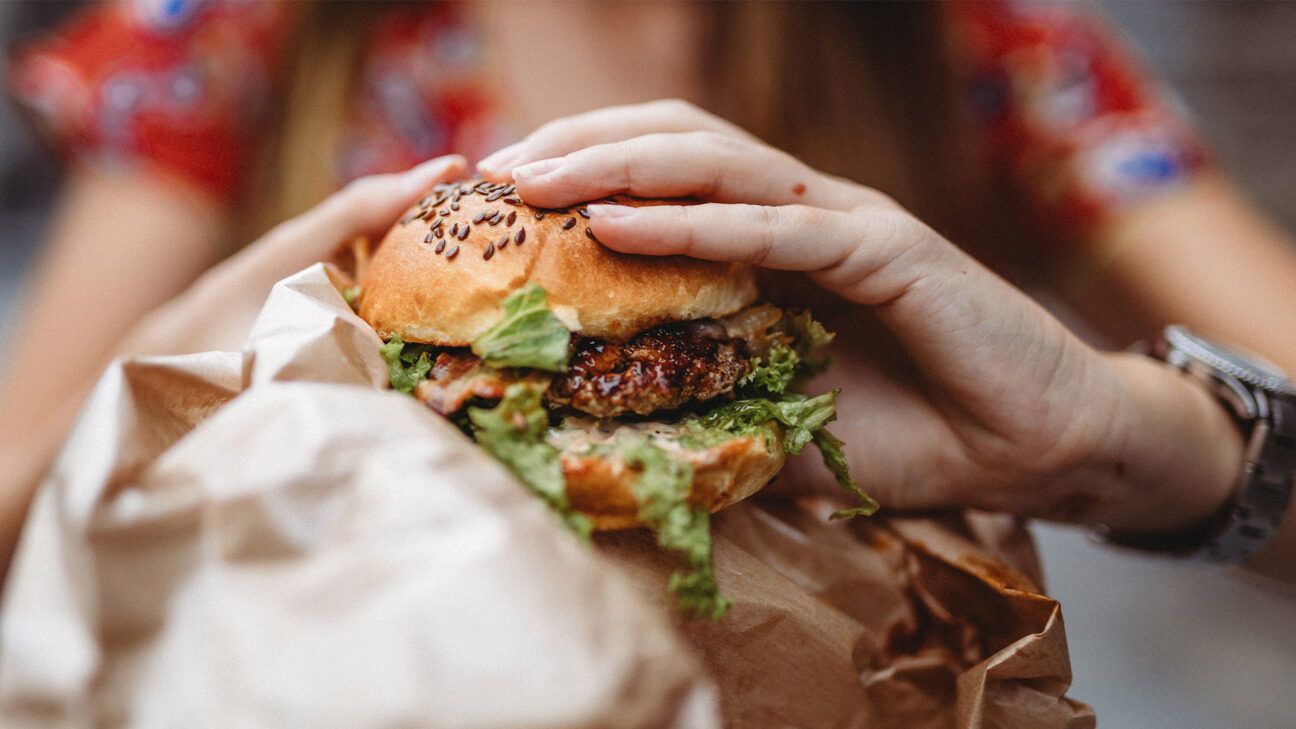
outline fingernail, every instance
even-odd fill
[[[502,148],[485,157],[477,163],[477,167],[484,171],[499,173],[505,171],[509,163],[519,157],[522,150],[522,143],[519,142]]]
[[[515,180],[526,178],[531,179],[550,173],[562,165],[563,161],[562,158],[551,158],[530,163],[517,168],[513,170],[513,175]]]
[[[586,206],[586,210],[593,217],[606,219],[621,218],[626,218],[631,216],[636,212],[635,208],[627,205],[605,204],[591,204]]]

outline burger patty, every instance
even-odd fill
[[[694,401],[704,401],[732,391],[736,383],[751,367],[742,340],[728,339],[720,326],[691,322],[649,329],[620,345],[587,338],[578,339],[566,375],[550,385],[549,400],[554,404],[565,405],[597,417],[613,417],[629,413],[647,415],[660,410],[672,410]]]
[[[695,401],[703,401],[731,392],[739,379],[749,371],[751,364],[742,340],[727,338],[721,326],[698,321],[649,329],[620,345],[590,338],[577,339],[567,373],[553,380],[546,396],[552,405],[570,407],[596,417],[613,417],[630,413],[645,415],[661,410],[673,410]],[[419,384],[415,395],[444,416],[455,413],[473,398],[498,399],[510,383],[538,376],[488,368],[468,350],[447,350],[438,354],[428,378]]]

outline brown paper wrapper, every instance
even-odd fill
[[[504,470],[445,422],[408,397],[387,391],[377,336],[346,307],[322,265],[279,282],[256,320],[243,351],[123,358],[102,377],[32,508],[0,614],[0,708],[7,726],[173,726],[193,721],[218,726],[334,727],[1092,727],[1092,712],[1063,695],[1071,679],[1059,605],[1038,589],[1033,550],[1019,524],[979,514],[940,520],[877,519],[829,522],[830,504],[817,500],[742,503],[717,517],[715,554],[720,583],[735,607],[718,623],[680,619],[664,586],[674,563],[640,530],[599,536],[597,550],[580,545]],[[163,326],[247,316],[246,306],[209,287],[151,318],[134,341],[167,342]],[[228,326],[211,342],[189,332],[186,347],[230,346]]]

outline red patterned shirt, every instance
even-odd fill
[[[236,195],[277,83],[283,53],[300,17],[292,4],[242,0],[116,0],[82,10],[54,33],[18,49],[9,81],[13,94],[41,130],[69,159],[150,166],[225,201]],[[951,4],[948,15],[969,91],[979,112],[986,152],[1034,203],[1040,217],[1071,230],[1083,230],[1108,212],[1175,189],[1205,164],[1206,156],[1179,111],[1106,27],[1071,4],[989,1]],[[336,166],[338,183],[363,175],[402,169],[433,156],[456,151],[477,158],[510,140],[486,83],[483,43],[450,4],[394,5],[371,27]]]

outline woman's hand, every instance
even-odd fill
[[[498,177],[510,172],[521,195],[531,204],[556,208],[621,192],[644,197],[696,197],[704,204],[637,208],[590,204],[590,226],[602,243],[622,252],[745,261],[771,269],[805,272],[816,283],[857,305],[836,320],[841,348],[834,384],[843,387],[837,432],[848,444],[853,471],[886,507],[921,508],[963,505],[1136,529],[1170,530],[1206,517],[1222,504],[1241,463],[1240,439],[1223,410],[1204,393],[1153,362],[1134,356],[1101,354],[1082,343],[1046,311],[878,191],[821,173],[682,102],[656,102],[643,106],[608,109],[547,124],[528,139],[483,161],[483,172]],[[905,361],[889,372],[878,368],[870,351],[884,348]],[[874,319],[884,327],[884,337],[865,333]]]
[[[375,239],[383,235],[397,217],[436,183],[465,176],[467,167],[464,157],[453,155],[427,161],[404,172],[359,178],[308,211],[279,225],[229,259],[207,272],[182,294],[150,315],[128,336],[121,352],[131,354],[170,354],[211,350],[238,349],[275,282],[316,262],[327,261],[342,243],[363,235]]]

